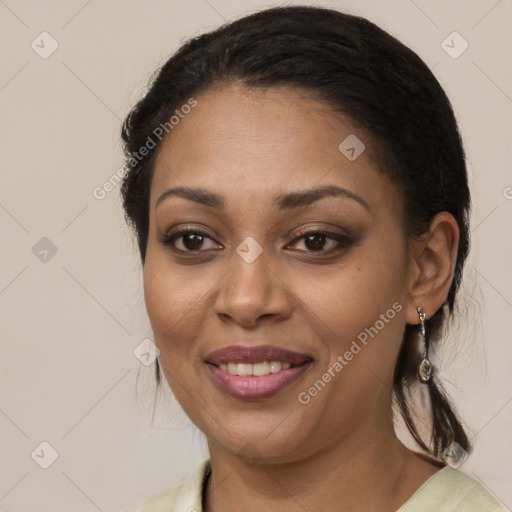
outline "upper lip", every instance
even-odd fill
[[[205,362],[217,365],[230,363],[239,363],[254,364],[266,361],[278,361],[298,365],[312,359],[308,354],[300,353],[275,346],[267,345],[254,346],[238,345],[231,345],[212,352],[205,358]]]

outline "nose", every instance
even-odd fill
[[[288,318],[292,312],[292,304],[288,287],[282,278],[262,254],[254,261],[249,263],[235,253],[233,257],[233,263],[231,269],[222,281],[222,287],[216,299],[214,310],[221,320],[234,322],[245,328],[251,328],[256,326],[264,320],[269,321],[276,321]]]

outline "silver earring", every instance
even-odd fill
[[[419,316],[420,321],[420,325],[419,329],[423,339],[423,356],[418,368],[418,372],[419,378],[422,383],[427,383],[431,380],[433,373],[433,366],[428,357],[429,342],[429,338],[427,334],[425,325],[426,313],[420,305],[417,309]]]

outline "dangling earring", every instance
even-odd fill
[[[417,309],[419,315],[420,323],[420,327],[419,329],[423,339],[423,343],[424,347],[423,352],[423,356],[418,368],[418,372],[419,378],[422,383],[427,383],[431,380],[433,373],[433,366],[428,357],[429,341],[429,337],[426,331],[425,325],[426,313],[420,305]]]
[[[159,384],[161,379],[160,370],[160,368],[158,358],[156,358],[155,361],[155,377],[157,384]]]

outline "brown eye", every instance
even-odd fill
[[[192,233],[188,233],[190,234],[182,235],[182,242],[184,246],[187,250],[200,250],[204,241],[204,236],[200,234]]]
[[[302,241],[306,249],[298,249],[303,252],[310,252],[327,253],[348,247],[353,242],[350,238],[341,234],[322,231],[309,231],[296,238],[292,244],[296,246]]]
[[[213,241],[208,235],[200,231],[186,229],[188,230],[180,230],[163,235],[160,240],[163,245],[170,246],[178,252],[201,252],[206,249],[218,248],[218,244]],[[212,242],[213,247],[204,247],[208,241]]]
[[[322,234],[312,234],[314,235],[309,235],[305,237],[304,241],[306,246],[309,250],[316,251],[323,249],[327,241],[327,237]]]

